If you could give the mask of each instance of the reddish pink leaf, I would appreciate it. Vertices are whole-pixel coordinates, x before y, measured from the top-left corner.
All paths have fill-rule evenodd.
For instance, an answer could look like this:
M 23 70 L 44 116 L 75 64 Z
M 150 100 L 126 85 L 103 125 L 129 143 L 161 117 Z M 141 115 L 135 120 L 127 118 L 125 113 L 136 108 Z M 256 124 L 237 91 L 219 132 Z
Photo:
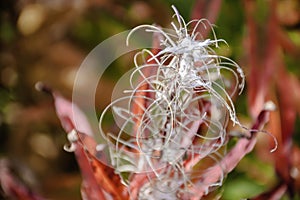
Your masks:
M 96 157 L 92 155 L 89 151 L 85 149 L 83 145 L 83 141 L 80 139 L 75 143 L 76 145 L 75 154 L 81 170 L 84 181 L 82 191 L 84 197 L 89 200 L 92 199 L 111 199 L 122 200 L 128 199 L 127 191 L 125 187 L 121 182 L 119 176 L 114 173 L 114 169 L 111 168 L 98 161 Z M 89 138 L 89 136 L 78 133 L 79 138 L 85 138 L 85 140 L 89 139 L 92 147 L 97 143 L 92 144 L 92 138 Z
M 275 168 L 281 182 L 282 180 L 288 188 L 287 191 L 293 196 L 293 180 L 291 177 L 290 173 L 292 166 L 291 161 L 292 137 L 296 116 L 296 110 L 299 106 L 299 85 L 292 76 L 288 75 L 285 69 L 281 48 L 282 46 L 284 48 L 294 55 L 298 55 L 297 49 L 284 34 L 278 22 L 276 14 L 277 7 L 277 1 L 269 1 L 269 13 L 265 25 L 266 29 L 259 29 L 259 24 L 255 21 L 256 15 L 256 1 L 244 0 L 247 19 L 247 23 L 249 34 L 247 42 L 248 48 L 250 75 L 248 81 L 248 99 L 252 116 L 255 116 L 265 100 L 271 96 L 278 105 L 279 112 L 273 114 L 270 126 L 272 132 L 276 137 L 279 144 L 278 149 L 273 155 L 275 162 Z M 264 45 L 257 45 L 261 43 L 261 37 L 264 41 Z M 287 90 L 290 93 L 287 95 Z
M 136 116 L 143 116 L 143 113 L 145 109 L 148 105 L 147 106 L 147 102 L 144 97 L 154 98 L 154 97 L 149 95 L 153 95 L 153 93 L 145 92 L 150 86 L 146 84 L 142 84 L 138 89 L 138 90 L 134 96 L 136 97 L 132 106 L 132 113 Z M 159 33 L 154 33 L 153 36 L 152 47 L 153 47 L 151 51 L 153 55 L 156 55 L 160 50 L 160 42 L 162 39 L 162 35 Z M 149 77 L 155 74 L 156 72 L 156 68 L 152 67 L 148 67 L 141 70 L 145 77 Z M 139 128 L 139 125 L 140 127 L 141 119 L 137 117 L 135 119 L 134 117 L 135 124 L 136 122 L 134 129 L 136 133 Z M 148 64 L 157 64 L 154 59 L 150 61 L 149 60 Z M 143 80 L 143 76 L 139 76 L 139 81 Z
M 93 132 L 89 123 L 86 117 L 82 111 L 74 104 L 70 102 L 64 98 L 59 94 L 55 92 L 53 92 L 53 96 L 55 100 L 55 106 L 57 114 L 60 120 L 62 125 L 66 132 L 69 132 L 75 129 L 78 131 L 92 136 Z
M 274 188 L 271 190 L 256 197 L 252 198 L 252 200 L 267 200 L 265 199 L 272 200 L 276 200 L 281 199 L 285 192 L 286 192 L 287 188 L 288 187 L 284 184 L 280 184 L 278 185 Z
M 248 37 L 246 40 L 246 47 L 248 50 L 247 57 L 248 67 L 250 70 L 250 74 L 247 79 L 248 85 L 248 101 L 250 105 L 250 111 L 251 115 L 255 118 L 262 109 L 265 102 L 269 100 L 270 92 L 270 88 L 274 79 L 274 75 L 278 66 L 278 59 L 282 59 L 279 54 L 278 33 L 277 35 L 279 29 L 275 14 L 275 4 L 273 0 L 270 4 L 268 20 L 266 24 L 266 29 L 260 30 L 258 22 L 254 19 L 256 19 L 257 6 L 255 1 L 244 0 L 246 15 L 248 31 Z M 261 45 L 261 38 L 264 38 L 264 46 Z
M 280 123 L 275 123 L 277 124 L 272 123 L 273 129 L 279 131 L 280 134 L 276 137 L 279 139 L 280 145 L 277 152 L 275 152 L 274 156 L 275 164 L 275 168 L 278 175 L 288 185 L 293 182 L 291 175 L 290 177 L 291 165 L 291 156 L 290 156 L 292 148 L 292 135 L 294 132 L 294 125 L 296 120 L 296 116 L 297 110 L 295 109 L 296 105 L 296 99 L 295 95 L 297 91 L 290 90 L 292 91 L 287 96 L 286 93 L 287 88 L 293 87 L 293 81 L 292 76 L 288 75 L 284 67 L 283 63 L 278 63 L 281 64 L 279 69 L 280 77 L 281 81 L 276 82 L 277 84 L 277 88 L 279 100 L 278 101 L 280 113 L 279 120 L 280 118 Z
M 52 92 L 55 102 L 55 106 L 57 114 L 65 131 L 68 132 L 68 137 L 71 141 L 71 150 L 74 150 L 75 155 L 81 171 L 83 179 L 82 190 L 82 198 L 88 200 L 98 200 L 115 199 L 119 200 L 128 199 L 127 192 L 122 184 L 118 175 L 114 174 L 114 170 L 100 162 L 94 155 L 96 154 L 96 148 L 97 144 L 92 137 L 91 129 L 87 120 L 83 113 L 79 109 L 78 107 L 67 100 L 57 93 Z M 86 135 L 80 131 L 86 131 L 91 135 Z M 75 119 L 79 122 L 83 122 L 79 124 L 75 124 Z
M 203 0 L 197 0 L 193 8 L 191 16 L 191 19 L 200 19 L 204 18 L 208 20 L 212 24 L 216 22 L 217 18 L 218 17 L 222 2 L 222 0 L 209 0 L 211 1 Z M 203 38 L 207 37 L 207 36 L 211 30 L 207 26 L 206 30 L 203 26 L 199 26 L 197 32 L 201 33 L 201 34 Z
M 294 86 L 293 87 L 294 80 L 292 76 L 287 74 L 287 73 L 282 63 L 279 71 L 280 75 L 280 81 L 276 81 L 277 85 L 279 94 L 279 101 L 281 117 L 281 127 L 282 137 L 283 143 L 288 142 L 292 139 L 292 135 L 294 131 L 294 126 L 296 119 L 296 114 L 297 110 L 295 108 L 298 103 L 297 100 L 296 94 L 300 92 L 292 90 L 290 90 L 289 95 L 288 96 L 286 92 L 288 88 L 292 89 Z
M 237 143 L 219 163 L 214 166 L 207 169 L 203 174 L 200 179 L 198 184 L 194 184 L 200 186 L 196 188 L 193 188 L 194 192 L 198 194 L 198 198 L 200 198 L 205 195 L 207 191 L 209 191 L 210 186 L 219 181 L 223 174 L 223 173 L 226 174 L 230 172 L 236 167 L 239 162 L 247 153 L 251 152 L 254 147 L 256 143 L 256 132 L 252 132 L 252 134 L 251 138 L 241 138 Z M 252 130 L 258 130 L 268 121 L 269 117 L 269 111 L 265 110 L 264 110 L 258 115 L 257 119 L 252 128 Z
M 86 116 L 85 115 L 75 104 L 67 100 L 58 93 L 58 92 L 54 91 L 50 88 L 44 84 L 40 82 L 37 82 L 35 86 L 38 91 L 42 91 L 50 94 L 53 95 L 56 112 L 64 129 L 67 133 L 72 131 L 74 129 L 82 133 L 84 133 L 88 135 L 93 136 L 93 132 L 91 127 Z
M 98 200 L 96 199 L 102 200 L 106 200 L 105 195 L 101 187 L 98 183 L 94 175 L 94 170 L 96 170 L 97 169 L 93 169 L 89 161 L 89 159 L 86 155 L 86 153 L 83 147 L 79 142 L 75 142 L 75 154 L 79 167 L 80 167 L 83 180 L 82 187 L 82 195 L 83 199 L 90 200 Z
M 3 159 L 1 160 L 0 161 L 0 186 L 2 189 L 6 198 L 20 200 L 44 200 L 44 198 L 35 193 L 20 182 L 11 172 L 9 168 L 9 164 L 7 160 Z

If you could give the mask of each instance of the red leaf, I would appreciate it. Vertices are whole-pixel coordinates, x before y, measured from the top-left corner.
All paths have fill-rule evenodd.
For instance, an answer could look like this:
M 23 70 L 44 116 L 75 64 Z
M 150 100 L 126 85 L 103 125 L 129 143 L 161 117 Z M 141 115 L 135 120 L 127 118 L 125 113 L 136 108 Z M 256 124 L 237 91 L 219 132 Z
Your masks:
M 137 92 L 134 94 L 135 98 L 133 102 L 134 102 L 132 106 L 132 113 L 136 116 L 143 116 L 144 111 L 147 106 L 147 102 L 144 97 L 147 96 L 145 97 L 153 98 L 153 97 L 148 96 L 153 94 L 145 91 L 150 88 L 149 84 L 144 84 L 139 87 Z M 160 51 L 160 42 L 162 39 L 162 35 L 158 33 L 154 33 L 153 35 L 152 50 L 152 54 L 155 55 Z M 148 67 L 141 70 L 145 77 L 149 77 L 155 74 L 156 72 L 156 68 L 152 67 Z M 136 117 L 135 119 L 134 117 L 135 125 L 134 130 L 136 133 L 139 128 L 141 119 Z M 153 60 L 146 62 L 149 64 L 156 64 L 154 58 Z M 139 82 L 143 80 L 142 76 L 139 77 Z
M 297 93 L 298 95 L 300 91 L 295 90 L 291 90 L 295 87 L 294 82 L 295 78 L 291 75 L 287 74 L 286 70 L 285 69 L 283 65 L 283 63 L 279 71 L 280 75 L 280 81 L 276 81 L 279 94 L 279 102 L 281 117 L 281 127 L 282 137 L 283 143 L 288 142 L 292 139 L 292 135 L 294 131 L 294 125 L 296 120 L 296 116 L 297 110 L 295 109 L 297 105 L 299 102 L 297 98 Z M 289 92 L 288 96 L 286 92 L 289 87 Z
M 119 176 L 115 174 L 113 169 L 105 165 L 98 160 L 91 152 L 84 148 L 84 144 L 86 144 L 86 140 L 89 140 L 90 145 L 92 145 L 88 147 L 96 146 L 96 143 L 92 144 L 93 143 L 93 139 L 86 135 L 78 133 L 80 139 L 75 143 L 76 145 L 75 154 L 81 170 L 84 181 L 83 184 L 83 196 L 87 197 L 88 200 L 93 199 L 114 199 L 119 200 L 128 199 L 128 195 L 125 186 L 121 182 Z M 83 139 L 85 141 L 83 144 Z
M 246 41 L 246 47 L 248 50 L 247 55 L 248 68 L 250 69 L 250 73 L 247 80 L 248 82 L 248 101 L 250 105 L 250 113 L 254 119 L 262 109 L 264 104 L 269 99 L 267 99 L 270 94 L 271 89 L 271 85 L 274 80 L 274 75 L 276 72 L 278 65 L 278 61 L 280 61 L 281 57 L 279 54 L 278 29 L 279 29 L 275 11 L 275 5 L 274 1 L 271 1 L 269 7 L 269 13 L 268 20 L 266 23 L 266 29 L 260 29 L 259 23 L 255 20 L 256 18 L 257 6 L 254 1 L 244 0 L 246 14 L 248 33 L 248 37 Z M 264 45 L 261 45 L 262 41 L 263 39 Z
M 271 190 L 256 197 L 252 198 L 252 200 L 266 200 L 264 199 L 272 200 L 276 200 L 281 199 L 285 192 L 286 192 L 287 188 L 288 187 L 284 184 L 280 184 L 278 185 L 274 188 Z
M 242 158 L 247 154 L 252 151 L 256 143 L 256 132 L 252 132 L 251 138 L 241 138 L 233 148 L 226 155 L 222 160 L 215 165 L 207 169 L 202 175 L 197 184 L 199 187 L 193 188 L 194 192 L 198 195 L 198 199 L 205 195 L 207 191 L 209 191 L 210 186 L 219 181 L 222 176 L 232 171 L 237 165 Z M 258 130 L 268 121 L 269 117 L 269 110 L 262 110 L 259 115 L 251 130 Z
M 44 198 L 35 193 L 20 182 L 11 172 L 9 168 L 9 164 L 7 160 L 3 159 L 1 160 L 0 161 L 0 185 L 4 193 L 5 197 L 7 197 L 10 199 L 29 200 L 43 200 Z
M 221 8 L 222 0 L 209 0 L 211 1 L 203 0 L 197 0 L 193 8 L 191 16 L 191 19 L 200 19 L 204 18 L 208 20 L 209 22 L 213 24 L 216 20 L 219 14 L 220 8 Z M 210 30 L 211 29 L 206 29 L 202 26 L 199 26 L 197 32 L 201 33 L 202 37 L 205 38 L 209 34 Z
M 265 29 L 259 29 L 259 24 L 255 21 L 256 15 L 256 1 L 244 0 L 247 19 L 247 23 L 249 32 L 248 45 L 248 50 L 250 69 L 251 69 L 248 81 L 248 99 L 252 116 L 255 116 L 262 104 L 268 97 L 272 96 L 278 104 L 278 108 L 279 112 L 273 114 L 270 124 L 273 133 L 276 137 L 279 144 L 279 148 L 273 155 L 275 162 L 275 166 L 276 172 L 281 181 L 283 181 L 288 188 L 287 190 L 292 197 L 293 193 L 293 180 L 290 174 L 292 167 L 291 159 L 292 141 L 292 135 L 294 131 L 294 126 L 296 119 L 297 108 L 299 110 L 299 103 L 300 89 L 298 81 L 292 76 L 287 74 L 285 67 L 281 49 L 282 47 L 294 56 L 299 54 L 298 49 L 288 38 L 281 29 L 281 28 L 276 15 L 277 5 L 277 1 L 269 1 L 269 12 L 265 25 L 264 23 Z M 263 41 L 258 38 L 263 38 L 264 45 L 258 45 Z M 274 97 L 278 94 L 277 99 Z
M 71 150 L 74 150 L 75 155 L 81 171 L 83 179 L 82 190 L 82 195 L 83 199 L 91 200 L 95 199 L 96 200 L 117 199 L 118 200 L 128 199 L 128 194 L 121 182 L 119 176 L 115 174 L 113 169 L 107 166 L 102 163 L 95 157 L 96 153 L 96 148 L 97 144 L 91 135 L 92 133 L 90 126 L 85 116 L 78 107 L 67 100 L 57 93 L 52 92 L 55 102 L 55 106 L 57 114 L 65 131 L 68 132 L 68 137 L 71 143 Z M 77 122 L 81 122 L 79 124 L 75 124 L 75 118 Z M 85 134 L 86 132 L 90 135 Z M 84 131 L 83 133 L 80 131 Z
M 59 94 L 56 92 L 52 92 L 55 102 L 55 106 L 57 114 L 60 120 L 62 125 L 66 132 L 69 132 L 75 129 L 78 131 L 92 136 L 93 132 L 89 123 L 86 117 L 82 111 L 74 104 L 70 102 L 64 98 Z

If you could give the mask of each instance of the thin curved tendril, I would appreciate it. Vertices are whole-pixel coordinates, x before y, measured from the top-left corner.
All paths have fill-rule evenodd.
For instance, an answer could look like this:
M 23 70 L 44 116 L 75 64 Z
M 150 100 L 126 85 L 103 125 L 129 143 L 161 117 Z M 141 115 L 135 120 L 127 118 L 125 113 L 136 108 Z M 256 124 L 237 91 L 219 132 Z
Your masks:
M 134 56 L 134 68 L 129 77 L 130 89 L 124 90 L 125 96 L 113 101 L 104 110 L 99 120 L 100 132 L 112 147 L 112 163 L 117 165 L 117 169 L 131 172 L 137 166 L 137 170 L 150 170 L 150 174 L 147 174 L 149 181 L 153 180 L 168 189 L 175 189 L 179 192 L 189 193 L 189 185 L 197 187 L 191 179 L 197 178 L 187 173 L 203 158 L 208 156 L 217 163 L 221 156 L 218 152 L 226 141 L 226 127 L 229 120 L 243 128 L 252 131 L 243 126 L 238 120 L 232 98 L 236 91 L 240 94 L 245 84 L 245 75 L 237 63 L 226 57 L 217 55 L 212 47 L 218 48 L 221 41 L 227 45 L 225 40 L 217 38 L 212 24 L 207 19 L 193 20 L 186 23 L 175 7 L 172 5 L 177 22 L 170 23 L 174 31 L 166 32 L 159 27 L 152 25 L 141 25 L 131 30 L 126 39 L 127 46 L 134 32 L 145 28 L 146 32 L 159 33 L 162 37 L 161 44 L 162 50 L 154 55 L 150 50 L 143 50 Z M 113 108 L 114 117 L 120 119 L 121 124 L 117 124 L 120 128 L 117 134 L 105 134 L 101 127 L 106 114 L 109 108 Z M 205 29 L 210 28 L 214 39 L 196 40 L 201 34 L 197 31 L 201 24 Z M 223 74 L 225 69 L 233 78 L 233 87 L 229 93 L 226 85 L 227 77 Z M 144 184 L 149 188 L 144 188 L 145 195 L 149 197 L 147 192 L 155 194 L 155 186 Z M 222 173 L 219 181 L 209 186 L 220 186 L 225 175 Z M 122 101 L 127 101 L 125 108 L 116 105 Z M 195 23 L 191 33 L 188 32 L 188 26 Z M 145 74 L 145 70 L 153 68 L 152 74 Z M 174 185 L 175 181 L 181 182 L 183 188 Z M 277 149 L 277 141 L 273 135 L 269 133 L 274 139 L 276 147 L 270 151 Z M 170 191 L 168 198 L 172 196 L 174 191 Z M 128 139 L 124 134 L 128 134 L 132 138 Z M 137 83 L 135 76 L 140 78 Z M 129 164 L 123 164 L 125 159 Z M 223 171 L 224 166 L 220 166 Z M 134 111 L 137 107 L 138 112 Z
M 171 45 L 176 46 L 176 45 L 170 37 L 163 31 L 159 28 L 155 26 L 151 25 L 141 25 L 139 26 L 138 26 L 131 30 L 127 37 L 126 42 L 127 47 L 129 44 L 129 39 L 134 32 L 139 29 L 144 28 L 149 28 L 155 30 L 159 31 L 157 32 L 163 35 L 171 44 Z

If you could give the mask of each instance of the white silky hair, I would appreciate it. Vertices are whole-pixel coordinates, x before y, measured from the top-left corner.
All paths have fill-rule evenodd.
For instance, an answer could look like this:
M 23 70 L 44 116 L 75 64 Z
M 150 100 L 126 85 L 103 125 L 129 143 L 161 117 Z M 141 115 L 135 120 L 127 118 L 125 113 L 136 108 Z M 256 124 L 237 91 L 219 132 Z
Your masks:
M 225 143 L 228 118 L 235 124 L 242 126 L 238 120 L 232 98 L 236 93 L 240 94 L 244 88 L 245 78 L 243 71 L 237 63 L 226 57 L 217 55 L 213 49 L 218 47 L 219 42 L 227 42 L 217 38 L 212 26 L 207 19 L 193 20 L 186 23 L 175 7 L 172 6 L 177 22 L 170 23 L 175 31 L 167 32 L 159 27 L 152 25 L 141 25 L 135 28 L 129 33 L 126 43 L 129 44 L 129 40 L 137 29 L 141 29 L 158 34 L 162 36 L 161 44 L 162 48 L 155 56 L 151 51 L 145 49 L 137 53 L 134 58 L 135 67 L 132 71 L 129 79 L 130 89 L 124 90 L 125 96 L 112 101 L 104 110 L 100 117 L 99 124 L 102 135 L 106 138 L 109 145 L 112 164 L 120 175 L 124 173 L 155 173 L 155 182 L 160 181 L 160 185 L 177 189 L 170 191 L 159 191 L 157 187 L 153 187 L 153 178 L 149 178 L 149 183 L 143 186 L 139 195 L 140 199 L 157 199 L 157 195 L 163 195 L 165 199 L 174 199 L 178 193 L 184 191 L 188 192 L 188 185 L 193 185 L 191 180 L 193 175 L 186 172 L 184 165 L 187 157 L 191 158 L 198 157 L 203 158 L 208 156 L 219 155 L 218 151 Z M 123 122 L 119 125 L 119 133 L 105 133 L 102 128 L 104 116 L 110 111 Z M 201 24 L 205 28 L 211 28 L 213 35 L 213 39 L 198 39 L 201 35 L 196 31 Z M 148 68 L 155 68 L 155 73 L 148 76 L 143 73 Z M 203 104 L 198 104 L 202 101 L 208 102 L 210 106 L 209 110 L 202 109 Z M 133 104 L 142 110 L 142 114 L 132 112 Z M 206 127 L 206 133 L 197 133 L 200 124 Z M 228 80 L 222 71 L 232 74 L 233 79 Z M 141 98 L 147 103 L 147 107 L 136 100 Z M 142 79 L 137 83 L 133 78 L 139 75 Z M 172 173 L 161 169 L 169 167 L 174 171 Z M 230 91 L 227 86 L 226 81 L 232 83 Z M 140 120 L 137 129 L 131 128 L 137 125 L 136 119 Z M 119 102 L 126 102 L 123 107 L 119 106 Z M 180 183 L 183 187 L 175 187 L 176 183 Z M 188 29 L 191 24 L 195 24 L 192 30 Z M 148 94 L 148 96 L 139 96 L 138 93 Z M 147 89 L 141 89 L 143 85 L 147 85 Z M 193 143 L 194 139 L 198 139 L 197 144 Z M 220 185 L 222 180 L 215 184 Z M 127 179 L 122 182 L 128 183 Z

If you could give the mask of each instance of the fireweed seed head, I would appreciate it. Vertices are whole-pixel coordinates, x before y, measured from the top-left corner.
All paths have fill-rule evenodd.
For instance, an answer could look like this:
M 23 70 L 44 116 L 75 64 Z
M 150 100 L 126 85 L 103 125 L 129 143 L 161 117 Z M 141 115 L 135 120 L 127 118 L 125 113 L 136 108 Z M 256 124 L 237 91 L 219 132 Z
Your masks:
M 115 91 L 122 91 L 124 96 L 115 96 L 110 104 L 105 108 L 100 117 L 99 125 L 102 136 L 106 139 L 109 147 L 111 164 L 120 175 L 124 183 L 130 185 L 130 174 L 139 173 L 149 173 L 149 182 L 144 184 L 139 193 L 140 199 L 155 199 L 162 196 L 166 199 L 174 199 L 181 193 L 186 195 L 191 190 L 196 191 L 199 184 L 196 180 L 195 174 L 191 172 L 200 161 L 208 157 L 212 158 L 216 161 L 222 157 L 220 150 L 226 143 L 226 129 L 229 118 L 234 124 L 242 125 L 238 121 L 232 99 L 233 95 L 243 90 L 245 77 L 241 68 L 231 59 L 217 55 L 213 49 L 218 47 L 218 42 L 226 42 L 221 39 L 217 39 L 210 23 L 206 19 L 194 20 L 186 23 L 173 5 L 176 21 L 171 23 L 174 30 L 166 30 L 153 25 L 141 25 L 133 29 L 128 35 L 127 44 L 135 31 L 144 28 L 148 31 L 161 36 L 161 48 L 157 55 L 146 49 L 137 53 L 134 58 L 135 68 L 124 75 L 115 87 Z M 113 114 L 117 127 L 115 131 L 108 133 L 103 131 L 102 126 L 104 119 L 109 113 Z M 212 29 L 213 39 L 202 39 L 197 30 L 200 25 Z M 124 80 L 128 81 L 128 87 L 124 86 Z M 231 74 L 230 79 L 224 74 Z M 190 25 L 194 25 L 190 31 Z M 215 185 L 220 185 L 221 181 Z
M 206 19 L 194 20 L 187 23 L 184 20 L 179 14 L 175 7 L 173 7 L 177 21 L 177 26 L 174 21 L 171 24 L 174 30 L 169 30 L 165 31 L 161 28 L 153 25 L 141 25 L 133 29 L 126 40 L 128 44 L 131 36 L 138 29 L 144 28 L 149 32 L 157 33 L 161 34 L 163 38 L 161 41 L 162 50 L 157 54 L 152 56 L 147 60 L 150 61 L 155 60 L 160 67 L 161 68 L 170 68 L 166 72 L 167 78 L 176 78 L 183 86 L 196 88 L 198 87 L 202 87 L 207 91 L 220 99 L 229 112 L 232 121 L 239 124 L 231 98 L 235 93 L 239 91 L 239 94 L 243 90 L 245 82 L 245 77 L 243 71 L 237 63 L 226 57 L 217 55 L 213 49 L 213 47 L 217 48 L 219 42 L 226 42 L 221 39 L 217 39 L 212 26 Z M 197 39 L 202 37 L 197 31 L 198 28 L 201 24 L 205 28 L 211 28 L 214 38 L 212 39 Z M 223 81 L 226 80 L 221 73 L 222 70 L 227 71 L 232 74 L 235 81 L 230 81 L 231 85 L 227 86 Z M 225 89 L 228 87 L 234 88 L 229 92 Z M 195 24 L 191 31 L 189 31 L 189 26 Z M 175 73 L 167 73 L 171 71 Z

